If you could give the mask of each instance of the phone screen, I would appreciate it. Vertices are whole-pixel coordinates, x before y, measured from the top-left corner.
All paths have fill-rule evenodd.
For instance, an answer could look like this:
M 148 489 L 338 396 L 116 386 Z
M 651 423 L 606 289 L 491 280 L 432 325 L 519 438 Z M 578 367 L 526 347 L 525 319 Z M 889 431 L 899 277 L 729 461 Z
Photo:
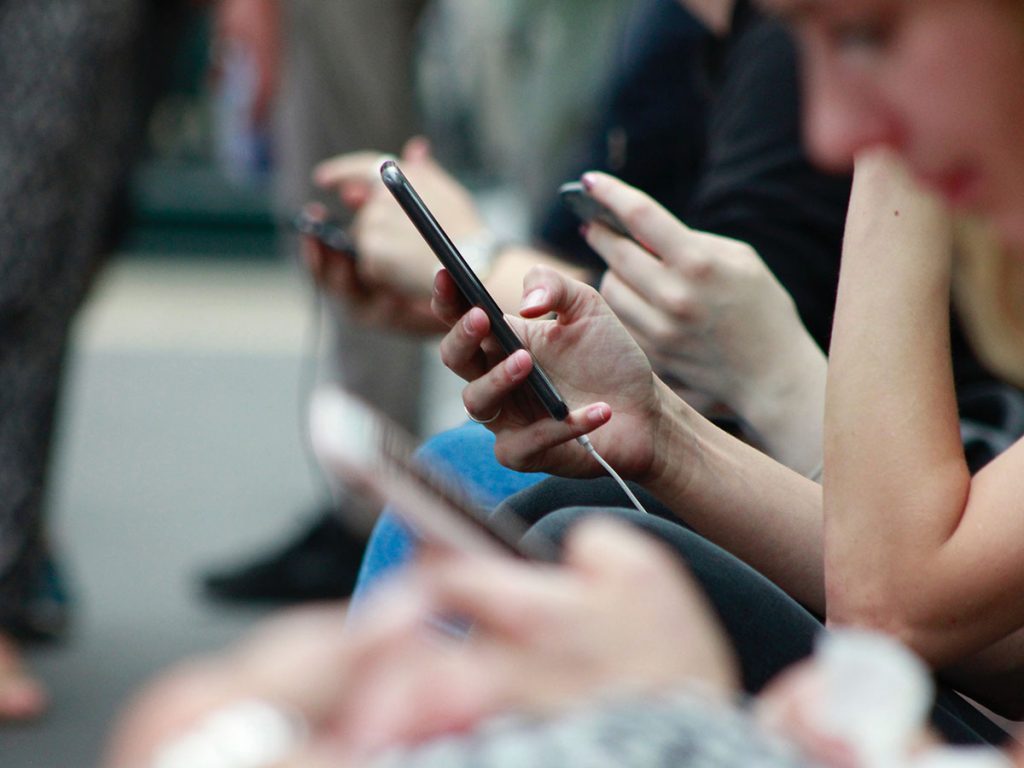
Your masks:
M 507 354 L 526 347 L 504 317 L 504 313 L 472 270 L 394 161 L 387 161 L 380 168 L 383 181 L 444 267 L 448 270 L 459 289 L 470 304 L 482 308 L 490 319 L 492 333 Z M 569 408 L 544 371 L 535 361 L 527 382 L 553 418 L 563 420 L 568 416 Z
M 319 219 L 305 212 L 301 212 L 293 218 L 293 226 L 299 233 L 313 237 L 330 249 L 354 259 L 358 258 L 355 243 L 340 223 L 329 219 Z
M 355 396 L 335 386 L 323 386 L 314 393 L 310 410 L 310 434 L 315 455 L 333 488 L 340 493 L 356 493 L 381 505 L 391 504 L 394 512 L 422 538 L 437 545 L 461 551 L 509 555 L 536 560 L 556 561 L 559 551 L 552 541 L 535 536 L 523 541 L 527 525 L 514 516 L 488 517 L 487 512 L 474 503 L 455 477 L 425 463 L 415 455 L 415 441 L 402 428 Z

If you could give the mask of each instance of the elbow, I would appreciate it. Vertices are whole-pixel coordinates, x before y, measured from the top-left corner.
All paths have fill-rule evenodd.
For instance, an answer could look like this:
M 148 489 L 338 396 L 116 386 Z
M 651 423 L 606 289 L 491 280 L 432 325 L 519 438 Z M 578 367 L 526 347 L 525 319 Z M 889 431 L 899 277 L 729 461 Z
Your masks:
M 921 613 L 919 602 L 898 598 L 907 591 L 880 585 L 860 585 L 856 588 L 838 588 L 830 583 L 827 588 L 827 625 L 831 628 L 859 628 L 883 633 L 895 639 L 922 658 L 931 668 L 946 661 L 945 652 L 940 642 L 941 634 L 936 632 L 934 623 Z
M 905 615 L 889 606 L 876 603 L 869 604 L 848 604 L 835 608 L 830 605 L 827 614 L 827 624 L 830 629 L 855 628 L 874 631 L 885 634 L 899 641 L 917 653 L 919 644 L 916 640 L 919 633 Z

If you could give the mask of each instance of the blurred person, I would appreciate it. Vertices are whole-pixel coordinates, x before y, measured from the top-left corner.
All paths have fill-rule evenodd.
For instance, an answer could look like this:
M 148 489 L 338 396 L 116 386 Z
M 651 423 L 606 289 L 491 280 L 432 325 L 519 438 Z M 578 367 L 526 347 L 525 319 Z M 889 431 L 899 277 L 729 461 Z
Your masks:
M 737 695 L 735 663 L 716 619 L 690 577 L 660 544 L 617 523 L 590 521 L 571 534 L 563 566 L 540 566 L 506 558 L 433 553 L 374 600 L 372 608 L 342 629 L 343 612 L 336 606 L 296 611 L 267 623 L 234 649 L 181 665 L 160 677 L 126 706 L 110 741 L 104 765 L 110 768 L 189 765 L 315 768 L 350 766 L 618 765 L 633 768 L 688 765 L 868 768 L 886 757 L 890 766 L 943 759 L 940 765 L 1008 766 L 995 752 L 942 750 L 921 726 L 929 695 L 927 677 L 919 663 L 892 641 L 856 633 L 826 638 L 811 663 L 789 670 L 750 706 Z M 431 617 L 454 611 L 476 619 L 474 634 L 465 640 L 440 632 Z M 873 732 L 882 717 L 894 719 L 885 733 Z M 638 633 L 638 625 L 663 631 Z M 870 701 L 875 711 L 857 710 Z
M 19 644 L 64 637 L 69 619 L 68 590 L 44 516 L 54 425 L 70 328 L 76 311 L 123 221 L 124 185 L 142 133 L 143 118 L 159 87 L 161 56 L 149 61 L 139 56 L 144 45 L 152 53 L 172 38 L 181 4 L 118 0 L 46 0 L 39 2 L 10 2 L 0 5 L 0 309 L 0 553 L 0 721 L 38 716 L 46 707 L 48 696 L 20 659 Z
M 819 173 L 810 166 L 800 143 L 794 55 L 788 38 L 741 2 L 733 28 L 695 16 L 674 0 L 637 2 L 626 31 L 600 128 L 591 139 L 588 159 L 575 161 L 566 176 L 593 167 L 615 170 L 702 229 L 743 239 L 726 249 L 728 260 L 706 259 L 710 266 L 698 297 L 714 284 L 714 296 L 725 297 L 741 284 L 748 301 L 736 302 L 746 318 L 772 316 L 770 323 L 752 319 L 763 366 L 703 366 L 709 381 L 690 376 L 691 389 L 699 389 L 709 402 L 727 402 L 746 419 L 745 426 L 775 455 L 811 474 L 820 463 L 820 406 L 823 398 L 824 358 L 818 346 L 827 346 L 848 180 Z M 430 155 L 420 141 L 409 146 L 401 165 L 502 305 L 511 310 L 517 305 L 523 274 L 536 263 L 547 263 L 571 275 L 596 281 L 608 265 L 578 236 L 579 223 L 557 200 L 539 226 L 536 246 L 497 241 L 463 189 Z M 359 211 L 353 231 L 366 253 L 360 273 L 367 278 L 343 296 L 385 320 L 400 313 L 374 309 L 374 291 L 387 295 L 393 288 L 375 288 L 381 280 L 400 287 L 411 306 L 426 299 L 437 261 L 385 190 L 377 188 Z M 469 456 L 492 457 L 491 437 L 480 427 L 440 436 L 427 443 L 425 453 L 465 472 Z M 673 352 L 677 358 L 734 359 L 742 353 L 730 339 L 702 334 L 696 321 L 674 318 L 678 335 Z M 348 195 L 365 185 L 375 153 L 362 153 L 332 160 L 318 168 L 318 179 Z M 407 556 L 408 538 L 387 519 L 376 530 L 360 583 Z M 515 476 L 492 462 L 474 458 L 471 478 L 492 504 L 543 476 Z M 726 377 L 743 380 L 751 395 L 769 387 L 774 396 L 791 377 L 793 359 L 815 371 L 820 386 L 801 385 L 784 392 L 759 413 L 726 391 Z M 330 291 L 346 291 L 347 266 L 321 252 L 315 269 Z M 814 338 L 803 329 L 778 279 L 795 297 L 796 307 Z M 660 282 L 686 279 L 667 268 Z M 763 90 L 773 97 L 751 99 Z
M 411 141 L 401 164 L 457 243 L 467 243 L 469 258 L 505 309 L 517 307 L 523 274 L 537 262 L 593 282 L 607 266 L 602 293 L 664 376 L 687 385 L 691 402 L 725 404 L 739 419 L 744 435 L 778 461 L 810 477 L 820 476 L 826 349 L 831 326 L 849 179 L 820 172 L 809 163 L 800 138 L 798 82 L 795 51 L 785 31 L 745 3 L 719 2 L 701 24 L 674 1 L 641 3 L 615 86 L 602 132 L 592 140 L 596 167 L 621 166 L 624 174 L 654 188 L 654 197 L 686 220 L 687 247 L 657 261 L 641 250 L 605 249 L 599 256 L 579 238 L 571 215 L 556 203 L 535 247 L 490 240 L 495 252 L 480 264 L 477 246 L 487 228 L 468 195 L 418 141 Z M 401 296 L 423 296 L 437 262 L 386 191 L 366 184 L 376 153 L 358 153 L 322 164 L 318 178 L 348 194 L 353 188 L 373 191 L 355 221 L 354 235 L 366 245 L 361 277 L 322 250 L 313 263 L 320 280 L 377 319 L 426 317 L 423 312 L 400 312 Z M 975 471 L 1020 435 L 1024 424 L 1012 417 L 1024 407 L 1019 391 L 1002 386 L 979 364 L 955 324 L 953 349 L 962 431 Z M 431 439 L 423 454 L 445 463 L 481 488 L 480 501 L 488 507 L 547 476 L 509 472 L 493 461 L 493 439 L 482 427 L 472 426 Z M 360 578 L 360 588 L 410 555 L 408 532 L 387 516 L 375 529 Z M 553 510 L 560 503 L 617 504 L 622 492 L 606 480 L 589 483 L 550 481 L 537 488 L 534 503 Z M 613 158 L 611 145 L 627 149 Z M 376 293 L 389 298 L 377 306 Z M 408 298 L 407 308 L 424 299 Z M 385 280 L 387 288 L 367 288 Z
M 412 66 L 417 23 L 427 0 L 362 0 L 342 3 L 319 0 L 219 0 L 215 33 L 221 50 L 235 49 L 248 52 L 256 85 L 252 106 L 254 124 L 264 124 L 272 137 L 277 212 L 288 223 L 318 190 L 309 182 L 312 167 L 326 157 L 370 144 L 384 151 L 397 151 L 405 138 L 416 130 L 420 120 L 414 95 Z M 269 551 L 236 565 L 213 570 L 203 580 L 207 594 L 222 600 L 283 602 L 344 596 L 351 590 L 363 548 L 363 540 L 336 520 L 344 500 L 312 516 L 294 537 Z M 329 376 L 366 399 L 412 432 L 419 433 L 421 420 L 423 349 L 421 341 L 364 324 L 344 304 L 330 303 L 328 328 L 330 337 Z M 289 250 L 295 248 L 295 236 L 286 236 Z
M 424 121 L 444 152 L 485 185 L 508 179 L 508 167 L 534 170 L 519 175 L 517 187 L 537 188 L 537 176 L 553 181 L 552 157 L 574 153 L 580 132 L 591 124 L 596 96 L 605 80 L 595 76 L 580 84 L 577 69 L 604 71 L 607 43 L 630 0 L 571 3 L 518 0 L 495 7 L 459 0 L 369 6 L 305 3 L 283 6 L 275 0 L 225 0 L 220 6 L 219 32 L 226 50 L 232 39 L 253 50 L 258 72 L 254 111 L 266 117 L 277 89 L 282 90 L 277 155 L 283 171 L 282 211 L 294 213 L 302 202 L 314 197 L 309 180 L 310 165 L 348 147 L 375 146 L 374 154 L 396 150 L 420 118 L 409 113 L 413 102 L 408 72 L 414 25 L 422 38 L 414 66 Z M 337 377 L 415 433 L 423 419 L 415 392 L 421 385 L 419 362 L 413 358 L 416 342 L 405 332 L 438 333 L 425 296 L 418 308 L 409 306 L 401 296 L 375 285 L 380 300 L 368 309 L 355 293 L 335 307 Z M 361 549 L 350 533 L 337 522 L 337 509 L 328 509 L 285 546 L 244 566 L 211 574 L 205 581 L 210 594 L 224 599 L 292 601 L 347 593 Z M 334 58 L 331 81 L 344 82 L 325 97 L 319 69 Z M 347 208 L 363 204 L 360 189 L 350 189 L 341 199 Z M 358 40 L 339 46 L 327 37 L 336 28 Z M 695 85 L 689 79 L 678 87 L 688 100 Z M 372 24 L 373 14 L 391 14 L 382 24 Z M 585 4 L 587 20 L 580 24 L 578 10 Z M 335 195 L 328 195 L 327 208 L 336 207 Z M 283 60 L 283 76 L 272 75 Z M 412 9 L 429 6 L 422 14 Z M 507 209 L 501 215 L 516 219 Z
M 1014 110 L 1020 106 L 1020 58 L 1024 53 L 1018 2 L 893 3 L 900 15 L 871 16 L 879 10 L 878 3 L 800 4 L 779 0 L 772 5 L 791 14 L 814 54 L 809 58 L 813 125 L 826 157 L 836 162 L 855 152 L 900 138 L 899 149 L 906 154 L 932 145 L 935 160 L 949 161 L 973 147 L 980 154 L 968 167 L 980 195 L 968 198 L 950 194 L 962 188 L 951 184 L 941 187 L 951 198 L 994 220 L 1003 239 L 1020 245 L 1018 221 L 1024 221 L 1024 199 L 1012 189 L 1021 174 Z M 1001 500 L 1017 475 L 1014 450 L 993 462 L 972 481 L 961 467 L 964 461 L 955 426 L 945 333 L 952 255 L 947 256 L 950 233 L 947 214 L 934 201 L 918 197 L 888 154 L 860 156 L 855 194 L 863 197 L 852 208 L 848 250 L 859 249 L 852 262 L 845 263 L 833 355 L 849 355 L 830 374 L 830 386 L 839 372 L 868 387 L 872 398 L 865 403 L 839 383 L 840 425 L 846 426 L 847 404 L 857 404 L 856 415 L 867 428 L 842 430 L 865 446 L 850 456 L 842 432 L 826 454 L 825 493 L 837 493 L 840 502 L 847 491 L 845 457 L 853 464 L 848 471 L 859 471 L 866 457 L 890 492 L 906 485 L 921 469 L 904 464 L 935 461 L 934 451 L 942 455 L 940 470 L 950 468 L 968 484 L 978 482 L 976 506 L 967 512 L 972 521 L 979 508 L 982 514 L 997 500 L 996 510 L 1013 510 L 1013 498 Z M 970 563 L 969 572 L 955 572 L 956 582 L 940 584 L 957 606 L 995 612 L 966 623 L 942 621 L 942 632 L 904 635 L 911 641 L 925 639 L 924 648 L 934 654 L 932 643 L 948 642 L 947 653 L 993 635 L 993 621 L 1008 626 L 1014 619 L 1016 590 L 1010 582 L 1021 569 L 1000 563 L 1013 548 L 1013 521 L 999 520 L 997 526 L 970 525 L 960 530 L 962 511 L 946 536 L 968 538 L 968 542 L 950 541 L 948 571 L 960 553 L 973 554 L 970 538 L 992 530 L 996 535 Z M 820 509 L 820 492 L 793 474 L 773 469 L 770 461 L 703 427 L 698 419 L 686 419 L 698 432 L 675 432 L 681 448 L 703 447 L 701 471 L 688 471 L 686 462 L 674 465 L 692 483 L 681 490 L 692 495 L 718 479 L 732 484 L 734 493 L 725 487 L 726 499 L 751 504 L 746 511 L 766 511 L 772 500 L 781 502 L 773 526 L 787 523 L 786 507 L 807 503 Z M 887 562 L 866 580 L 900 577 L 941 579 L 942 573 L 923 568 L 887 567 L 890 562 L 904 563 L 908 554 L 914 556 L 914 565 L 927 565 L 912 548 L 934 546 L 935 537 L 899 536 L 895 542 L 889 529 L 880 537 L 875 532 L 892 526 L 949 524 L 933 515 L 900 514 L 917 507 L 891 492 L 886 494 L 886 520 L 879 520 L 870 507 L 855 510 L 873 518 L 860 539 L 828 537 L 843 549 L 862 540 L 874 547 L 898 547 L 884 553 Z M 561 442 L 601 424 L 609 425 L 610 409 L 593 403 L 575 411 L 566 425 L 546 424 L 534 429 L 531 443 L 515 439 L 515 425 L 505 421 L 512 450 L 535 451 L 537 437 L 550 443 L 552 458 Z M 477 375 L 491 368 L 482 358 L 467 353 L 461 359 L 477 385 L 472 392 L 478 406 L 503 397 L 502 373 L 516 374 L 517 362 L 526 369 L 530 363 L 521 356 L 483 380 Z M 901 383 L 915 386 L 894 388 L 904 395 L 909 390 L 933 418 L 911 419 L 905 406 L 890 411 L 887 392 L 879 401 L 873 381 L 894 370 L 902 372 Z M 539 270 L 532 285 L 558 294 L 553 303 L 587 293 L 587 288 Z M 453 336 L 448 340 L 453 352 L 475 351 L 486 332 L 484 317 L 473 311 L 462 330 L 477 338 L 465 345 Z M 894 457 L 889 445 L 901 437 L 894 423 L 911 432 L 941 430 L 941 434 Z M 437 283 L 436 302 L 446 317 L 458 316 L 454 287 L 442 274 Z M 879 590 L 874 593 L 874 605 L 887 609 L 879 598 L 911 596 L 906 605 L 930 598 L 927 582 L 915 589 Z M 992 600 L 968 600 L 963 593 L 983 588 L 991 579 L 1003 581 Z M 541 353 L 551 345 L 537 332 L 526 336 L 538 359 L 553 371 L 558 369 Z M 478 595 L 481 584 L 476 563 L 456 582 Z M 884 28 L 893 36 L 864 36 L 881 18 L 901 26 Z M 961 503 L 965 496 L 942 487 L 937 503 Z M 543 606 L 547 590 L 531 588 L 527 604 Z M 842 589 L 828 594 L 843 601 L 855 581 L 831 582 Z M 856 56 L 836 58 L 835 43 L 853 45 Z M 904 228 L 901 223 L 910 200 L 917 224 Z M 855 89 L 829 90 L 856 73 Z M 872 478 L 858 484 L 858 495 L 875 493 Z M 967 48 L 950 47 L 945 41 L 947 34 L 962 42 L 966 33 Z M 860 11 L 860 27 L 849 27 L 847 12 Z M 963 110 L 961 100 L 966 96 L 979 99 L 972 110 Z M 490 599 L 474 603 L 482 611 L 502 604 Z M 522 638 L 520 609 L 510 636 Z M 548 302 L 538 301 L 529 306 L 530 313 L 546 311 Z M 1006 683 L 1013 683 L 1012 665 L 1000 669 Z M 663 583 L 649 572 L 642 583 L 659 587 Z M 897 313 L 894 322 L 880 322 L 879 312 Z M 626 590 L 632 608 L 641 604 L 634 590 Z M 558 628 L 574 627 L 556 610 Z M 925 74 L 939 77 L 925 89 L 920 78 Z M 830 491 L 833 470 L 841 475 L 836 491 Z M 1013 642 L 998 647 L 1010 661 Z M 886 63 L 882 70 L 859 70 L 859 66 Z M 601 306 L 589 298 L 581 314 Z M 914 379 L 914 372 L 934 374 L 941 356 L 939 374 Z M 523 586 L 523 577 L 496 582 Z M 609 551 L 624 545 L 617 532 Z M 503 406 L 524 413 L 512 400 L 506 399 Z M 898 472 L 900 487 L 884 482 Z M 660 438 L 671 438 L 672 429 L 660 429 Z M 715 474 L 710 462 L 730 471 Z M 830 390 L 828 419 L 836 398 Z M 611 191 L 594 178 L 594 189 Z M 830 559 L 825 569 L 844 567 Z M 889 258 L 884 263 L 876 260 L 880 250 Z M 826 519 L 843 509 L 826 509 Z M 668 469 L 670 464 L 662 460 L 656 469 Z M 942 274 L 928 274 L 929 264 Z M 879 423 L 886 439 L 878 440 Z M 879 132 L 879 128 L 900 128 L 891 132 Z M 477 682 L 495 678 L 471 676 Z M 589 640 L 602 634 L 586 632 Z M 492 621 L 487 628 L 504 626 Z M 768 525 L 760 533 L 773 533 Z M 466 606 L 464 598 L 453 605 Z M 864 215 L 870 209 L 880 215 Z M 648 639 L 657 633 L 640 634 Z
M 747 560 L 807 605 L 817 606 L 832 623 L 874 626 L 898 635 L 961 690 L 1005 715 L 1019 712 L 1019 616 L 1014 599 L 1021 570 L 1015 563 L 1017 444 L 975 474 L 969 472 L 960 438 L 949 353 L 948 311 L 954 248 L 952 221 L 943 204 L 917 191 L 890 153 L 860 154 L 847 232 L 827 397 L 824 491 L 784 471 L 713 431 L 660 385 L 642 384 L 651 374 L 636 362 L 604 368 L 603 389 L 609 400 L 580 408 L 563 424 L 547 423 L 510 395 L 531 364 L 520 354 L 495 368 L 478 355 L 487 321 L 475 310 L 454 327 L 446 342 L 448 359 L 472 381 L 464 394 L 471 413 L 502 415 L 488 427 L 497 432 L 500 455 L 511 465 L 583 474 L 597 470 L 580 462 L 567 438 L 608 425 L 593 434 L 616 458 L 609 461 L 639 479 L 695 527 Z M 1015 193 L 1021 153 L 1014 126 L 1022 104 L 1017 72 L 1024 55 L 1019 3 L 969 4 L 952 1 L 940 4 L 899 4 L 900 16 L 886 16 L 876 5 L 772 3 L 793 16 L 810 53 L 808 132 L 819 158 L 836 164 L 879 144 L 904 155 L 911 169 L 949 202 L 985 215 L 1010 247 L 1020 248 L 1024 203 Z M 523 313 L 532 318 L 560 309 L 558 324 L 593 323 L 606 314 L 581 286 L 539 270 L 527 281 Z M 641 230 L 646 226 L 656 250 L 672 247 L 667 219 L 597 175 L 589 180 L 593 193 Z M 573 336 L 568 327 L 553 335 L 540 324 L 526 323 L 519 332 L 556 381 L 573 380 L 572 362 L 553 340 Z M 973 45 L 971 68 L 946 58 L 946 39 L 968 32 Z M 455 295 L 443 279 L 434 298 L 450 312 Z M 926 161 L 947 170 L 948 175 L 928 176 Z M 966 93 L 979 100 L 966 113 L 960 101 Z M 607 238 L 607 230 L 593 227 L 590 241 Z M 595 350 L 574 348 L 568 357 L 593 355 Z
M 538 566 L 497 558 L 437 553 L 376 598 L 373 608 L 343 630 L 343 613 L 336 607 L 279 618 L 229 654 L 189 664 L 162 679 L 129 704 L 111 742 L 106 764 L 113 768 L 149 765 L 164 741 L 191 730 L 208 713 L 241 700 L 259 698 L 302 713 L 313 729 L 307 751 L 281 762 L 294 766 L 370 764 L 388 747 L 415 744 L 439 735 L 466 731 L 490 715 L 506 712 L 552 716 L 599 696 L 609 698 L 665 692 L 690 685 L 710 702 L 727 699 L 736 681 L 733 663 L 714 619 L 695 588 L 661 546 L 616 524 L 585 526 L 572 537 L 564 566 Z M 471 643 L 437 631 L 429 616 L 454 609 L 481 620 Z M 536 740 L 537 725 L 527 725 L 506 747 L 506 761 Z M 450 765 L 490 764 L 479 751 L 449 754 Z M 650 576 L 648 601 L 631 599 L 632 583 Z M 631 637 L 632 626 L 661 623 L 672 631 Z M 575 764 L 571 739 L 556 752 L 563 764 Z M 620 667 L 625 646 L 638 652 L 629 668 Z M 592 646 L 586 654 L 578 653 L 585 637 Z M 636 622 L 622 622 L 620 610 L 630 613 Z M 496 590 L 482 601 L 484 584 Z M 575 620 L 563 621 L 562 612 L 568 610 Z M 509 632 L 511 620 L 520 626 L 516 633 Z M 403 764 L 418 765 L 413 754 Z M 475 571 L 472 585 L 464 579 Z
M 521 206 L 529 222 L 548 207 L 551 189 L 561 181 L 567 158 L 577 158 L 599 125 L 601 101 L 607 96 L 609 70 L 620 67 L 620 56 L 626 56 L 624 37 L 655 31 L 635 29 L 648 0 L 506 0 L 499 4 L 482 4 L 474 0 L 435 0 L 425 12 L 416 64 L 416 85 L 423 111 L 424 132 L 434 143 L 439 160 L 480 194 L 502 190 L 499 216 L 519 219 Z

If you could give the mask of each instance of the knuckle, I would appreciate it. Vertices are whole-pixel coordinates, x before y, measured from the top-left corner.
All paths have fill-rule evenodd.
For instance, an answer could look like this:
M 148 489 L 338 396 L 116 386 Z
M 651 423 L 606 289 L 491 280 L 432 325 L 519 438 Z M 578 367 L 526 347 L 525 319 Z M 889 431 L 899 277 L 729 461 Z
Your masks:
M 705 283 L 710 281 L 716 275 L 716 260 L 705 254 L 694 254 L 689 258 L 686 273 L 688 278 L 696 282 Z
M 628 229 L 634 232 L 644 232 L 649 225 L 655 212 L 653 207 L 646 200 L 632 200 L 623 209 L 621 213 L 621 219 Z
M 463 405 L 466 411 L 470 414 L 476 415 L 477 413 L 478 404 L 473 396 L 470 392 L 468 387 L 463 390 L 462 397 Z
M 442 343 L 440 349 L 440 358 L 444 366 L 450 370 L 455 370 L 459 363 L 460 356 L 455 353 L 453 344 L 449 336 Z
M 543 422 L 534 422 L 526 431 L 527 444 L 535 446 L 545 446 L 548 441 L 545 426 Z
M 677 350 L 681 342 L 681 335 L 673 324 L 665 322 L 661 323 L 657 323 L 650 333 L 650 343 L 653 345 L 655 352 L 662 355 L 669 354 Z
M 509 445 L 509 440 L 500 438 L 496 440 L 494 447 L 494 454 L 499 463 L 506 467 L 517 470 L 524 468 L 524 463 L 519 452 Z
M 663 286 L 660 293 L 659 303 L 663 310 L 671 316 L 680 320 L 690 320 L 695 316 L 696 304 L 692 292 L 680 284 L 669 284 Z

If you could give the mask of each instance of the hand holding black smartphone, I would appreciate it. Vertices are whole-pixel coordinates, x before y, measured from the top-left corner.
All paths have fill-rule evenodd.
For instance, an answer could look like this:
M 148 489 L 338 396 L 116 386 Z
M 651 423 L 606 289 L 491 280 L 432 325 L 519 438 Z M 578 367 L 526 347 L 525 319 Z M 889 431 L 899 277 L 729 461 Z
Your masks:
M 303 210 L 293 220 L 293 226 L 301 234 L 313 237 L 329 249 L 347 256 L 353 259 L 357 259 L 357 250 L 353 240 L 339 222 L 329 219 L 318 218 Z
M 467 263 L 394 161 L 388 161 L 382 165 L 380 171 L 382 180 L 444 267 L 450 274 L 466 300 L 472 305 L 482 308 L 489 317 L 492 332 L 507 355 L 526 347 L 506 320 L 499 306 Z M 527 382 L 553 418 L 563 420 L 569 415 L 568 407 L 542 368 L 535 361 Z
M 638 242 L 634 236 L 616 214 L 592 197 L 582 184 L 577 181 L 562 184 L 558 191 L 561 200 L 583 223 L 599 222 L 618 234 L 634 241 Z

